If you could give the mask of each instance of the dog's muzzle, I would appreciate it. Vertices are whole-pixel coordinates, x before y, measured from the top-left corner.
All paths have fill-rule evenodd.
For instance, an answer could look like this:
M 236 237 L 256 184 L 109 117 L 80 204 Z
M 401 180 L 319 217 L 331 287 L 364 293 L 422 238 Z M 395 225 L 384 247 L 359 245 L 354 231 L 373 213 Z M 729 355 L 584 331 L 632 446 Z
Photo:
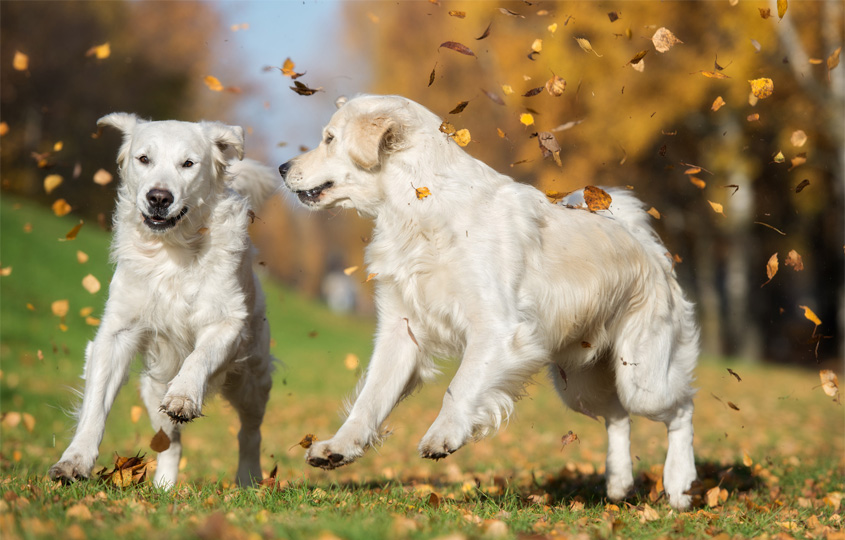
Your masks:
M 160 189 L 152 189 L 147 193 L 146 197 L 149 214 L 141 212 L 145 223 L 150 229 L 157 231 L 163 231 L 174 227 L 179 220 L 188 212 L 188 207 L 183 207 L 181 211 L 175 216 L 171 217 L 167 217 L 171 206 L 174 200 L 173 194 L 169 191 Z
M 296 190 L 294 192 L 302 203 L 313 203 L 318 201 L 323 191 L 333 186 L 333 182 L 329 181 L 314 188 L 306 190 Z

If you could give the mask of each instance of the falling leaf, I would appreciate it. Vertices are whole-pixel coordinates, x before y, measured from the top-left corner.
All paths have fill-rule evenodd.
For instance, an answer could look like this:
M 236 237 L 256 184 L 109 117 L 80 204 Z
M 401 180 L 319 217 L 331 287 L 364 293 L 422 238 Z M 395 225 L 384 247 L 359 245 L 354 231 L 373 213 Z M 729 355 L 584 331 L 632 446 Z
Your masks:
M 523 125 L 528 126 L 530 126 L 534 124 L 534 118 L 532 114 L 528 113 L 522 113 L 520 116 L 520 121 Z
M 831 71 L 839 65 L 839 60 L 841 51 L 841 47 L 838 47 L 827 59 L 826 64 L 827 62 L 828 71 Z
M 357 266 L 351 266 L 344 269 L 343 272 L 345 275 L 349 276 L 355 272 L 359 269 L 359 266 L 355 265 Z
M 65 240 L 70 241 L 76 238 L 84 223 L 81 219 L 78 224 L 73 227 L 65 236 Z M 77 252 L 77 257 L 79 260 L 79 253 L 83 252 Z M 87 254 L 86 256 L 86 262 L 87 260 Z M 79 262 L 84 262 L 83 260 Z
M 706 77 L 710 78 L 719 79 L 726 79 L 731 78 L 720 72 L 708 71 L 701 70 L 703 71 L 699 71 L 699 74 L 700 73 Z
M 573 121 L 567 122 L 556 127 L 551 130 L 553 132 L 559 132 L 567 130 L 572 128 L 578 125 L 584 121 L 582 120 Z
M 97 293 L 101 287 L 100 283 L 94 275 L 88 274 L 83 278 L 82 283 L 83 287 L 90 293 L 93 294 Z
M 557 23 L 550 24 L 547 28 L 548 31 L 553 34 L 555 33 L 558 27 Z
M 466 17 L 466 12 L 462 11 L 451 10 L 448 13 L 450 16 L 462 19 Z
M 482 34 L 482 35 L 477 38 L 474 39 L 478 40 L 482 40 L 486 38 L 490 35 L 491 27 L 492 27 L 492 23 L 493 22 L 489 23 L 487 27 Z
M 160 453 L 166 451 L 171 445 L 171 441 L 168 435 L 160 428 L 150 441 L 150 448 L 155 452 Z
M 312 95 L 323 90 L 321 87 L 317 88 L 311 88 L 299 81 L 294 81 L 294 86 L 290 87 L 289 88 L 299 95 L 308 96 Z
M 651 215 L 656 219 L 661 219 L 661 216 L 658 210 L 653 207 L 652 207 L 646 212 Z
M 12 268 L 11 266 L 3 268 L 0 268 L 0 276 L 5 277 L 10 276 L 12 272 Z
M 647 50 L 642 50 L 635 55 L 626 65 L 630 64 L 635 65 L 641 62 L 648 52 Z
M 209 75 L 204 78 L 204 82 L 209 89 L 213 91 L 219 92 L 224 90 L 224 87 L 220 81 L 216 77 Z
M 748 80 L 751 86 L 751 90 L 754 96 L 759 99 L 764 99 L 772 95 L 773 91 L 773 81 L 768 78 L 759 78 L 761 79 Z
M 748 116 L 747 117 L 747 121 L 750 122 L 758 121 L 759 119 L 759 115 L 758 113 L 754 113 Z
M 143 413 L 143 408 L 136 405 L 131 407 L 130 412 L 130 419 L 133 424 L 137 423 L 140 419 Z
M 826 395 L 835 398 L 838 396 L 839 392 L 837 375 L 832 370 L 824 369 L 819 372 L 822 388 Z
M 439 48 L 445 48 L 453 50 L 461 54 L 475 57 L 476 55 L 466 46 L 458 42 L 451 41 L 447 41 L 440 44 Z
M 80 309 L 79 314 L 81 317 L 85 317 L 91 315 L 92 312 L 93 314 L 93 307 L 87 306 Z
M 0 122 L 0 137 L 4 136 L 9 133 L 9 128 L 8 124 L 4 121 Z
M 580 445 L 580 441 L 578 436 L 570 430 L 567 434 L 561 437 L 561 443 L 562 445 L 561 450 L 569 444 L 578 441 Z
M 365 280 L 364 283 L 368 282 L 374 279 L 378 274 L 379 273 L 370 273 Z
M 60 185 L 61 185 L 63 181 L 63 176 L 56 174 L 51 174 L 44 178 L 43 182 L 45 193 L 49 194 Z
M 773 161 L 776 163 L 783 163 L 785 162 L 785 158 L 784 154 L 780 151 L 774 156 Z
M 732 409 L 738 411 L 740 411 L 740 409 L 737 405 L 730 401 L 727 401 L 727 405 Z
M 727 368 L 727 370 L 732 376 L 736 378 L 738 382 L 741 382 L 742 380 L 740 376 L 730 368 Z
M 27 55 L 16 50 L 13 59 L 13 69 L 19 71 L 26 71 L 28 68 L 28 64 L 29 60 Z
M 612 11 L 607 14 L 609 18 L 610 22 L 614 22 L 619 19 L 619 16 L 618 12 Z
M 538 135 L 538 140 L 542 154 L 544 158 L 552 157 L 558 166 L 561 166 L 560 155 L 561 148 L 553 133 L 549 132 L 540 132 Z
M 303 448 L 308 450 L 312 444 L 318 440 L 317 436 L 309 433 L 304 436 L 297 444 Z
M 499 128 L 497 128 L 497 135 L 501 138 L 507 138 L 506 133 Z
M 711 507 L 715 507 L 719 505 L 720 501 L 719 497 L 721 489 L 719 486 L 715 486 L 707 491 L 705 495 L 705 503 Z
M 751 467 L 753 465 L 753 461 L 749 455 L 745 450 L 743 450 L 743 454 L 742 461 L 743 465 L 747 467 Z
M 612 199 L 610 195 L 605 191 L 595 186 L 586 186 L 583 191 L 584 200 L 588 209 L 592 212 L 596 212 L 600 210 L 605 210 L 609 209 Z
M 52 312 L 55 316 L 60 317 L 64 317 L 67 315 L 69 308 L 69 301 L 65 299 L 52 302 L 51 307 Z
M 470 133 L 468 129 L 460 129 L 450 136 L 458 145 L 462 147 L 466 147 L 471 141 L 471 137 Z
M 418 200 L 421 200 L 431 195 L 429 188 L 425 187 L 421 187 L 419 188 L 414 188 L 415 190 L 416 196 Z
M 800 153 L 790 160 L 791 167 L 788 170 L 790 171 L 803 164 L 807 162 L 806 153 Z
M 61 141 L 57 141 L 53 146 L 53 150 L 54 152 L 58 152 L 62 150 L 63 148 L 63 142 Z
M 820 326 L 822 323 L 820 319 L 816 315 L 809 307 L 801 305 L 797 307 L 804 309 L 804 317 L 812 322 L 817 326 Z
M 281 68 L 269 68 L 272 69 L 279 69 L 282 75 L 290 78 L 294 80 L 304 75 L 307 72 L 295 72 L 295 64 L 290 57 L 287 57 L 283 63 Z
M 431 71 L 429 78 L 428 87 L 432 85 L 435 80 L 436 72 L 435 72 L 437 63 L 436 65 L 436 62 L 435 64 Z
M 358 368 L 360 363 L 358 356 L 352 353 L 346 355 L 344 361 L 344 365 L 348 371 L 354 370 Z
M 467 101 L 463 101 L 459 103 L 447 114 L 458 114 L 462 112 L 467 106 L 469 102 Z
M 103 186 L 107 185 L 112 182 L 113 178 L 112 174 L 105 170 L 101 168 L 93 175 L 93 181 L 97 184 Z
M 676 37 L 673 33 L 664 27 L 660 27 L 652 37 L 652 42 L 656 50 L 661 53 L 665 53 L 676 44 L 683 42 Z
M 787 10 L 788 2 L 787 0 L 777 0 L 777 7 L 779 19 L 783 19 Z
M 771 9 L 769 8 L 760 8 L 758 7 L 759 12 L 762 19 L 767 19 L 771 17 Z
M 794 271 L 798 272 L 804 270 L 803 260 L 800 254 L 795 250 L 790 250 L 784 262 L 785 265 L 792 267 Z
M 22 420 L 25 428 L 28 432 L 32 433 L 34 429 L 36 422 L 35 418 L 31 414 L 24 412 L 22 415 Z
M 443 121 L 439 127 L 439 130 L 444 133 L 448 135 L 452 135 L 453 134 L 457 131 L 453 124 L 450 123 L 446 121 Z
M 508 16 L 515 17 L 524 18 L 524 16 L 523 16 L 518 13 L 505 8 L 499 8 L 499 11 L 503 14 Z
M 537 87 L 532 89 L 531 89 L 524 94 L 523 93 L 523 97 L 532 97 L 538 95 L 543 89 L 543 87 Z
M 411 328 L 410 327 L 409 319 L 407 318 L 402 318 L 405 320 L 408 334 L 414 344 L 421 350 L 416 338 Z
M 644 59 L 641 58 L 635 63 L 630 64 L 632 68 L 633 69 L 638 72 L 643 73 L 645 68 L 645 63 Z M 623 90 L 624 92 L 624 88 L 623 86 Z
M 795 191 L 796 193 L 800 193 L 803 189 L 810 185 L 810 183 L 808 179 L 804 179 L 796 186 Z
M 555 75 L 545 83 L 545 88 L 548 93 L 554 97 L 560 97 L 563 93 L 566 87 L 566 81 L 562 78 L 556 75 Z
M 502 97 L 495 93 L 491 92 L 481 89 L 484 94 L 492 101 L 497 104 L 504 106 L 505 103 Z M 507 90 L 505 93 L 508 94 Z
M 531 46 L 531 50 L 536 53 L 540 53 L 542 50 L 542 39 L 537 38 L 533 41 Z
M 723 107 L 726 103 L 721 96 L 718 96 L 714 101 L 711 107 L 711 110 L 715 112 L 716 111 Z
M 712 208 L 714 212 L 715 212 L 724 216 L 723 206 L 721 204 L 713 202 L 708 200 L 708 202 Z
M 768 279 L 761 287 L 769 283 L 776 274 L 778 270 L 779 266 L 778 259 L 778 254 L 776 251 L 769 259 L 766 265 L 766 272 Z
M 110 46 L 108 42 L 101 45 L 94 46 L 89 49 L 85 54 L 85 56 L 95 56 L 96 58 L 101 60 L 109 57 L 111 53 Z
M 603 56 L 599 54 L 592 48 L 592 46 L 588 39 L 576 37 L 575 39 L 582 50 L 586 52 L 590 52 L 594 53 L 598 58 Z
M 82 251 L 77 251 L 76 256 L 77 254 L 77 260 L 80 264 L 84 264 L 85 263 L 89 260 L 89 256 L 85 253 Z

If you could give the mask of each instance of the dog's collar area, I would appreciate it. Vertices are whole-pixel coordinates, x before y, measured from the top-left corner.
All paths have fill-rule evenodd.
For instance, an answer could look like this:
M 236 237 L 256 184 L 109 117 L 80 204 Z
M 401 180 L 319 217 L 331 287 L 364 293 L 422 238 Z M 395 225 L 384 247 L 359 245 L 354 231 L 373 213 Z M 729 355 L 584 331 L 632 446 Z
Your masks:
M 147 215 L 142 213 L 144 220 L 144 224 L 154 231 L 163 231 L 174 227 L 179 220 L 188 212 L 188 208 L 186 205 L 175 217 L 167 218 Z
M 310 203 L 317 202 L 320 196 L 324 190 L 328 189 L 333 186 L 333 182 L 329 181 L 314 188 L 306 190 L 300 190 L 295 192 L 300 201 L 304 203 Z

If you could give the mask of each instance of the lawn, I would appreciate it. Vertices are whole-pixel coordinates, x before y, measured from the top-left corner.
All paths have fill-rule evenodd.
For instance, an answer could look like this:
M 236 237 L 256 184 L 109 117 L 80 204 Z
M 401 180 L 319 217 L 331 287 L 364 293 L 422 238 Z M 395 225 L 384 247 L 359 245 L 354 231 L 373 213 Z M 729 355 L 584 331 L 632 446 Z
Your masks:
M 633 447 L 638 493 L 626 502 L 612 505 L 605 499 L 602 475 L 606 440 L 602 424 L 565 409 L 542 376 L 501 432 L 438 462 L 423 461 L 416 454 L 416 443 L 436 416 L 453 364 L 444 364 L 444 377 L 399 405 L 390 420 L 391 436 L 357 463 L 329 473 L 306 466 L 299 441 L 308 433 L 327 439 L 340 424 L 339 410 L 352 391 L 371 350 L 373 321 L 339 315 L 265 278 L 274 354 L 285 363 L 277 372 L 263 432 L 262 464 L 267 478 L 259 488 L 238 489 L 232 485 L 236 460 L 237 417 L 226 403 L 216 398 L 204 410 L 206 416 L 186 427 L 180 484 L 167 493 L 141 482 L 121 487 L 103 477 L 65 487 L 48 480 L 45 472 L 58 458 L 72 435 L 73 388 L 80 388 L 84 345 L 93 335 L 105 300 L 111 268 L 107 256 L 109 234 L 93 223 L 85 223 L 74 240 L 64 239 L 79 218 L 55 216 L 48 210 L 5 195 L 0 202 L 0 269 L 0 437 L 0 535 L 4 538 L 318 538 L 510 538 L 514 537 L 737 538 L 843 538 L 841 501 L 845 490 L 845 417 L 842 406 L 821 391 L 817 366 L 785 367 L 703 357 L 698 370 L 695 444 L 700 481 L 696 507 L 685 513 L 673 512 L 659 492 L 660 467 L 665 451 L 665 428 L 640 418 L 633 419 Z M 155 456 L 148 446 L 153 435 L 141 407 L 135 372 L 111 412 L 97 469 L 113 468 L 116 456 Z M 93 294 L 82 285 L 90 273 L 102 286 Z M 53 302 L 67 300 L 67 313 L 56 316 Z M 560 439 L 571 431 L 578 439 L 564 446 Z M 361 359 L 357 368 L 348 355 Z

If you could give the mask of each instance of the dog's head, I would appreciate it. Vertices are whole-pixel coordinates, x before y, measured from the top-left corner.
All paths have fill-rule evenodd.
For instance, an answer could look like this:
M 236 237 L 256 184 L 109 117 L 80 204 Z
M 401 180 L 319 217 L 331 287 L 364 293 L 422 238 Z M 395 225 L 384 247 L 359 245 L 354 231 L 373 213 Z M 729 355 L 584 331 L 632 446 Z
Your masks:
M 388 195 L 390 174 L 384 174 L 389 165 L 412 150 L 422 155 L 408 160 L 414 168 L 416 162 L 435 157 L 425 157 L 425 148 L 429 140 L 445 141 L 445 136 L 437 130 L 440 120 L 424 107 L 402 97 L 363 95 L 347 101 L 338 101 L 339 108 L 323 131 L 323 137 L 320 146 L 278 167 L 287 186 L 305 206 L 316 209 L 336 207 L 353 208 L 366 215 L 376 215 L 379 206 Z M 403 187 L 412 190 L 409 185 L 403 183 Z
M 128 113 L 113 113 L 98 119 L 98 127 L 111 126 L 123 132 L 123 142 L 117 158 L 121 180 L 122 196 L 133 201 L 142 218 L 144 226 L 157 234 L 174 228 L 187 213 L 203 205 L 216 192 L 223 189 L 229 158 L 243 159 L 243 128 L 214 122 L 146 121 Z

